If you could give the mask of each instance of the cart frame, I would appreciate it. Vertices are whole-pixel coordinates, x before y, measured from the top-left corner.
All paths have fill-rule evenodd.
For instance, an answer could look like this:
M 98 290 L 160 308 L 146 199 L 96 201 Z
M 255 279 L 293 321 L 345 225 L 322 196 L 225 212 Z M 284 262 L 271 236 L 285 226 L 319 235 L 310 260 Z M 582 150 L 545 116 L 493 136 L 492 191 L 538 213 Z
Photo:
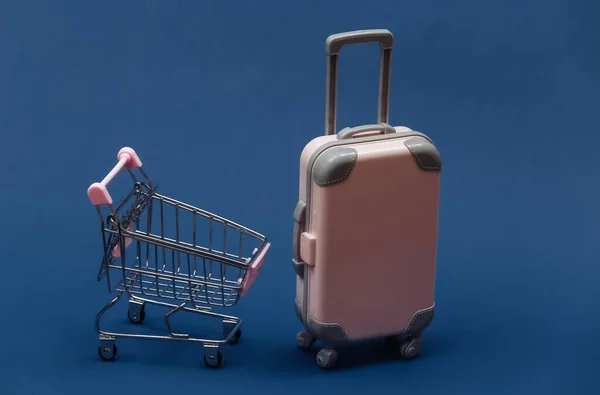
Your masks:
M 96 315 L 95 328 L 99 335 L 98 355 L 105 360 L 113 360 L 117 354 L 116 338 L 125 338 L 190 341 L 203 344 L 205 365 L 216 368 L 222 364 L 221 344 L 236 344 L 241 336 L 242 318 L 213 311 L 214 306 L 232 307 L 245 295 L 259 273 L 270 245 L 265 236 L 234 222 L 183 202 L 159 194 L 142 167 L 142 162 L 132 148 L 124 147 L 117 153 L 118 162 L 103 180 L 92 184 L 88 189 L 88 197 L 97 210 L 100 219 L 104 254 L 96 280 L 106 279 L 108 292 L 115 295 Z M 145 304 L 171 308 L 165 315 L 167 335 L 156 335 L 108 331 L 101 328 L 101 320 L 105 313 L 119 302 L 124 295 L 128 295 L 128 318 L 134 324 L 141 324 L 145 317 Z M 191 312 L 222 320 L 224 338 L 212 339 L 192 336 L 188 334 L 174 332 L 170 320 L 174 314 L 183 311 Z M 134 182 L 133 189 L 116 208 L 106 187 L 123 168 L 128 171 Z M 180 230 L 180 213 L 193 215 L 193 242 L 183 241 Z M 208 220 L 210 225 L 210 240 L 208 248 L 197 243 L 197 223 L 200 219 Z M 173 239 L 166 236 L 164 206 L 175 208 L 176 235 Z M 239 233 L 239 250 L 237 254 L 227 251 L 227 229 Z M 220 224 L 223 228 L 223 251 L 213 248 L 213 224 Z M 152 222 L 155 203 L 160 207 L 160 235 L 152 233 Z M 253 250 L 249 257 L 245 257 L 243 248 L 244 236 L 259 244 Z M 236 269 L 237 281 L 228 280 L 227 268 Z M 144 180 L 139 181 L 133 169 L 138 169 Z M 147 225 L 146 231 L 142 220 L 145 214 Z M 106 206 L 109 211 L 105 216 L 102 211 Z M 215 264 L 220 271 L 215 277 Z M 135 252 L 127 251 L 135 244 Z

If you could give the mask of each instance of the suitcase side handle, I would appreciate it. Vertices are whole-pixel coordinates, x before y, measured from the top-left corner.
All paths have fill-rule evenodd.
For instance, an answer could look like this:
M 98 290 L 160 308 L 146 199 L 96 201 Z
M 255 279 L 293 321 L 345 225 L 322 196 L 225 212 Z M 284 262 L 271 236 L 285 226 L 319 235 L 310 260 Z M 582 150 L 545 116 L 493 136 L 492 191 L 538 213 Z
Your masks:
M 388 29 L 373 29 L 369 30 L 361 30 L 331 35 L 327 38 L 325 48 L 328 55 L 327 71 L 326 94 L 325 135 L 335 135 L 336 127 L 337 93 L 337 58 L 342 47 L 346 45 L 365 43 L 378 42 L 381 48 L 380 65 L 379 92 L 378 115 L 377 123 L 388 123 L 389 119 L 390 76 L 391 72 L 391 55 L 393 43 L 393 35 Z
M 396 132 L 395 128 L 390 125 L 386 123 L 382 123 L 378 124 L 370 125 L 365 125 L 352 128 L 347 127 L 341 131 L 337 134 L 337 140 L 349 139 L 353 138 L 354 135 L 362 133 L 369 132 L 378 131 L 384 134 L 390 134 Z
M 301 245 L 301 236 L 304 231 L 305 224 L 306 218 L 306 204 L 303 200 L 299 200 L 294 211 L 294 215 L 293 240 L 293 257 L 292 261 L 294 270 L 299 277 L 304 278 L 304 268 L 305 262 L 303 262 L 300 255 Z

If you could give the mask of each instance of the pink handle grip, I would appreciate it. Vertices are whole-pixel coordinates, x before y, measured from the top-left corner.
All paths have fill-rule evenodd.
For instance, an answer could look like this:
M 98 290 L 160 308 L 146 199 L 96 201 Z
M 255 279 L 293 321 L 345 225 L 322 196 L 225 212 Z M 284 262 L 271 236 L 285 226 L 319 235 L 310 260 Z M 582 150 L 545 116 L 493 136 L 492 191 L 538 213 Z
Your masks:
M 102 181 L 93 183 L 88 189 L 88 196 L 92 204 L 96 206 L 101 205 L 112 204 L 113 200 L 108 191 L 107 186 L 118 173 L 124 168 L 129 169 L 142 167 L 142 163 L 135 151 L 131 148 L 127 147 L 123 147 L 117 154 L 118 163 L 115 166 L 106 176 Z

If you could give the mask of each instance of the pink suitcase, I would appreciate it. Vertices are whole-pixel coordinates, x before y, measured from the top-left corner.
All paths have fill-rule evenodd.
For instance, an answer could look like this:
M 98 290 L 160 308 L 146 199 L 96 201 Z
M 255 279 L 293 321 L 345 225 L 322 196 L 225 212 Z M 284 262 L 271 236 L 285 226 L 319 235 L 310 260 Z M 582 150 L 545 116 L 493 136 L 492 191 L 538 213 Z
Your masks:
M 328 64 L 326 99 L 326 134 L 308 143 L 300 156 L 299 201 L 294 212 L 293 265 L 297 275 L 296 313 L 306 329 L 297 335 L 297 346 L 308 350 L 317 339 L 325 346 L 317 355 L 317 365 L 326 369 L 334 366 L 337 360 L 336 347 L 352 341 L 381 338 L 394 345 L 402 358 L 413 359 L 419 354 L 422 343 L 421 333 L 431 323 L 434 313 L 434 284 L 436 260 L 438 201 L 441 158 L 430 137 L 402 126 L 392 127 L 388 123 L 391 53 L 394 35 L 387 30 L 365 30 L 332 35 L 326 41 Z M 336 133 L 337 57 L 343 45 L 378 41 L 381 47 L 381 61 L 378 124 L 346 128 Z

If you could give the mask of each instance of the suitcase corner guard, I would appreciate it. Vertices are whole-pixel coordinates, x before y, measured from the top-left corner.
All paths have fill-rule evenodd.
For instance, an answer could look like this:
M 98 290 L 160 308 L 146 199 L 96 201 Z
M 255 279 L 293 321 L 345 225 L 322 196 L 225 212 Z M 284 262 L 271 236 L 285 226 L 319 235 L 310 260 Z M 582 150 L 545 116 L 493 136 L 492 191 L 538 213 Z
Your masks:
M 420 137 L 414 137 L 406 140 L 404 144 L 408 149 L 413 157 L 417 165 L 421 170 L 428 171 L 441 171 L 441 167 L 442 163 L 440 154 L 436 147 L 429 141 Z

